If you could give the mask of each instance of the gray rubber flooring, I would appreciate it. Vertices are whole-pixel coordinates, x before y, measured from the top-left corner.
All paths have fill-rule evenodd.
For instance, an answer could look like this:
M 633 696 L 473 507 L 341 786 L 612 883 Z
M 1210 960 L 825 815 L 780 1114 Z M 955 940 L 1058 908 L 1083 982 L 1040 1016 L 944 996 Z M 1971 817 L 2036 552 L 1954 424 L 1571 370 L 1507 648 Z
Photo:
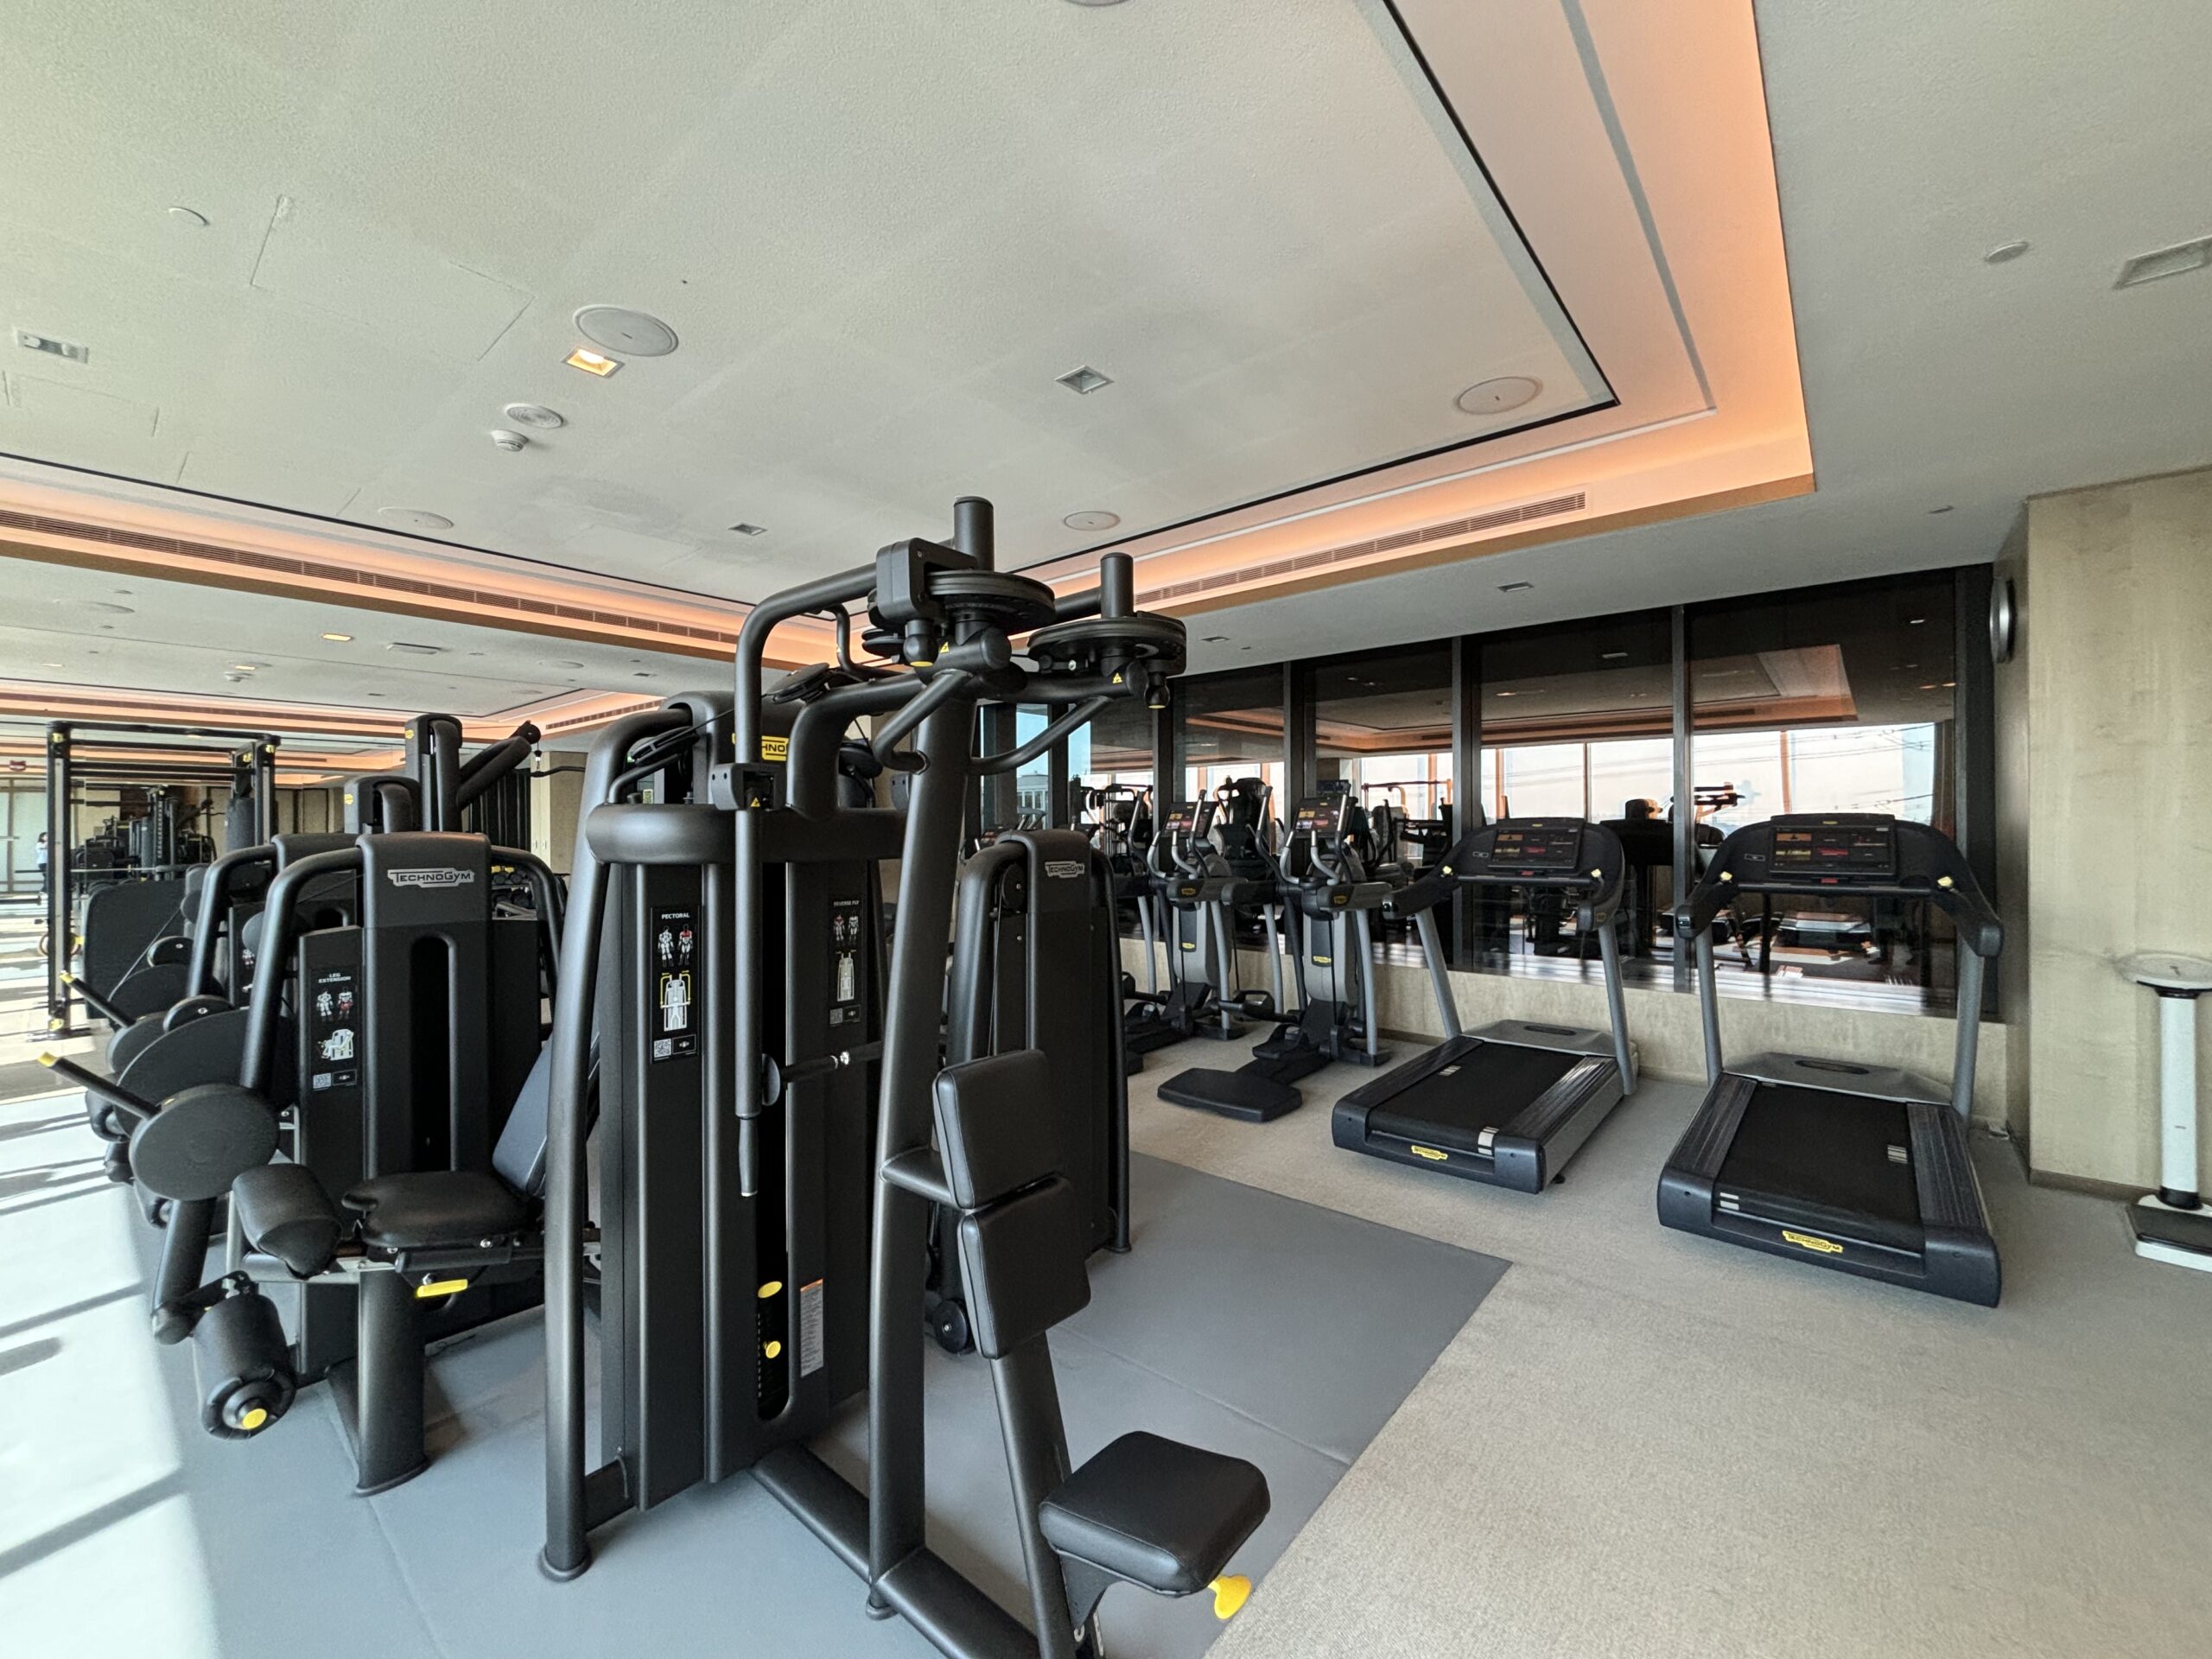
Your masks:
M 548 1583 L 533 1566 L 542 1531 L 541 1337 L 532 1317 L 457 1344 L 437 1357 L 436 1462 L 415 1482 L 373 1499 L 350 1497 L 350 1462 L 336 1416 L 319 1389 L 273 1432 L 249 1443 L 216 1443 L 196 1428 L 188 1352 L 156 1350 L 144 1336 L 142 1285 L 154 1242 L 124 1193 L 97 1180 L 97 1147 L 64 1100 L 0 1105 L 0 1627 L 20 1655 L 162 1653 L 164 1659 L 538 1659 L 574 1654 L 921 1656 L 931 1649 L 904 1624 L 868 1621 L 857 1580 L 762 1490 L 741 1478 L 606 1529 L 591 1572 L 569 1586 Z M 1259 1580 L 1497 1284 L 1506 1262 L 1153 1158 L 1135 1164 L 1135 1251 L 1094 1261 L 1094 1303 L 1053 1338 L 1072 1452 L 1077 1460 L 1126 1429 L 1143 1427 L 1250 1458 L 1269 1478 L 1274 1513 L 1233 1565 Z M 931 1354 L 931 1545 L 1016 1610 L 1023 1607 L 1003 1459 L 986 1367 Z M 1166 1603 L 1123 1587 L 1105 1602 L 1104 1626 L 1116 1655 L 1196 1656 L 1220 1633 L 1207 1598 Z M 862 1466 L 865 1432 L 855 1417 L 826 1437 L 823 1454 L 853 1475 Z

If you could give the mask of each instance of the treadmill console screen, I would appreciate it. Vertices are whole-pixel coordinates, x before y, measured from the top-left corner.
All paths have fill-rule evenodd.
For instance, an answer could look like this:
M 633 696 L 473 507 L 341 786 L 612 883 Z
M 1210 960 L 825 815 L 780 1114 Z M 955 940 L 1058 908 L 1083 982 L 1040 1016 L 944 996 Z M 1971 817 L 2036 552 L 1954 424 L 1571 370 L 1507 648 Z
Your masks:
M 1295 808 L 1292 827 L 1292 834 L 1304 833 L 1318 840 L 1333 839 L 1339 835 L 1349 797 L 1344 793 L 1323 797 L 1311 797 L 1300 800 Z
M 1579 868 L 1583 824 L 1574 820 L 1505 820 L 1497 826 L 1491 861 L 1492 866 L 1528 871 L 1561 872 Z
M 1778 874 L 1798 875 L 1894 878 L 1897 871 L 1894 833 L 1890 823 L 1828 823 L 1802 820 L 1778 820 L 1774 828 L 1771 867 Z

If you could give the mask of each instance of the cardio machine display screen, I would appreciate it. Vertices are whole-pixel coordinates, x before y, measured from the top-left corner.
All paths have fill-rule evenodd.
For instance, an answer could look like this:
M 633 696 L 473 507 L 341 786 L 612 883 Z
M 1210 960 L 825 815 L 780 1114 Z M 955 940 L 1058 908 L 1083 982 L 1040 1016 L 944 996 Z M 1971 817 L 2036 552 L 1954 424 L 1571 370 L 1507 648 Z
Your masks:
M 1206 836 L 1211 830 L 1215 804 L 1211 798 L 1200 801 L 1173 802 L 1165 806 L 1160 822 L 1162 833 L 1171 836 Z
M 1491 858 L 1491 866 L 1534 872 L 1566 871 L 1580 868 L 1582 825 L 1573 821 L 1507 820 L 1498 824 Z
M 1841 824 L 1779 820 L 1774 828 L 1771 867 L 1777 873 L 1797 876 L 1894 877 L 1897 867 L 1894 836 L 1890 824 Z
M 1336 836 L 1341 828 L 1346 796 L 1336 796 L 1308 798 L 1299 802 L 1294 813 L 1293 833 L 1303 833 L 1318 838 L 1325 839 Z

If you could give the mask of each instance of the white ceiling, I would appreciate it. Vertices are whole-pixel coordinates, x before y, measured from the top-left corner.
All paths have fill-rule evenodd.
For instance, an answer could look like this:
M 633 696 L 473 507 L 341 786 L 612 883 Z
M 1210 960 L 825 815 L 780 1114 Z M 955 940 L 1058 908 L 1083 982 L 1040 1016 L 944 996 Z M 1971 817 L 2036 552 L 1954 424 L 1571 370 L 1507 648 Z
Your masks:
M 650 697 L 727 682 L 728 668 L 698 659 L 206 587 L 60 566 L 18 563 L 6 565 L 11 588 L 0 614 L 0 680 L 204 698 L 246 697 L 351 710 L 389 710 L 396 718 L 432 709 L 469 717 L 488 717 L 582 689 L 631 690 Z M 394 642 L 435 647 L 435 656 L 392 651 Z M 257 665 L 238 683 L 226 679 L 243 664 Z M 352 633 L 350 641 L 324 640 L 324 632 Z
M 1099 539 L 1060 523 L 1079 509 L 1114 511 L 1125 535 L 1605 402 L 1610 391 L 1379 0 L 1146 0 L 1103 9 L 1025 0 L 811 0 L 610 7 L 588 0 L 352 0 L 182 8 L 153 0 L 18 0 L 8 14 L 10 167 L 0 177 L 0 321 L 88 344 L 85 365 L 0 346 L 0 450 L 372 524 L 384 508 L 428 508 L 455 520 L 450 540 L 717 594 L 751 599 L 940 520 L 955 493 L 994 498 L 1010 563 L 1033 563 Z M 639 306 L 669 321 L 683 346 L 599 381 L 562 365 L 578 304 Z M 551 404 L 569 423 L 509 455 L 487 439 L 510 400 Z M 1470 418 L 1452 400 L 1471 383 L 1510 374 L 1542 383 L 1535 400 L 1507 414 Z M 1053 378 L 1088 362 L 1116 384 L 1080 398 Z
M 1374 0 L 1136 0 L 1096 10 L 1047 0 L 773 0 L 626 7 L 341 1 L 315 7 L 17 0 L 0 24 L 11 59 L 0 123 L 0 320 L 89 341 L 90 365 L 52 362 L 0 340 L 0 448 L 327 513 L 432 506 L 457 518 L 453 539 L 738 598 L 943 521 L 950 494 L 994 495 L 1016 562 L 1090 539 L 1059 527 L 1067 511 L 1112 506 L 1130 530 L 1482 430 L 1451 410 L 1450 394 L 1484 373 L 1535 372 L 1556 397 L 1599 391 L 1483 188 L 1462 169 Z M 1775 0 L 1757 12 L 1818 493 L 1193 615 L 1199 670 L 1990 557 L 2031 493 L 2212 462 L 2212 273 L 2113 292 L 2125 257 L 2210 231 L 2212 7 L 2050 0 Z M 510 709 L 562 682 L 653 692 L 715 678 L 709 664 L 173 585 L 131 618 L 75 618 L 22 588 L 122 580 L 13 563 L 0 620 L 0 677 L 215 692 L 231 660 L 267 660 L 265 695 L 372 707 Z M 675 323 L 683 347 L 597 383 L 560 365 L 575 304 L 639 304 Z M 515 457 L 484 437 L 512 398 L 552 403 L 572 423 Z M 1636 0 L 1557 0 L 1599 42 Z M 1118 384 L 1077 399 L 1050 378 L 1088 359 Z M 435 667 L 401 664 L 382 644 L 451 636 Z M 1617 227 L 1625 199 L 1578 204 L 1578 221 Z M 1551 0 L 1500 1 L 1500 29 L 1551 10 Z M 323 627 L 359 635 L 355 656 L 323 656 Z M 2032 251 L 1993 267 L 1980 255 L 2016 237 Z M 1649 264 L 1635 273 L 1646 310 L 1664 296 Z M 209 216 L 192 231 L 162 213 L 175 202 Z
M 2112 282 L 2126 257 L 2212 231 L 2212 109 L 2202 80 L 2212 57 L 2212 7 L 2130 0 L 2086 7 L 2069 0 L 1777 0 L 1757 10 L 1818 492 L 1790 500 L 1522 550 L 1192 618 L 1197 645 L 1192 665 L 1206 669 L 1549 620 L 1993 557 L 2030 495 L 2212 463 L 2212 271 L 2115 292 Z M 2014 238 L 2033 244 L 2025 257 L 1993 267 L 1982 254 Z

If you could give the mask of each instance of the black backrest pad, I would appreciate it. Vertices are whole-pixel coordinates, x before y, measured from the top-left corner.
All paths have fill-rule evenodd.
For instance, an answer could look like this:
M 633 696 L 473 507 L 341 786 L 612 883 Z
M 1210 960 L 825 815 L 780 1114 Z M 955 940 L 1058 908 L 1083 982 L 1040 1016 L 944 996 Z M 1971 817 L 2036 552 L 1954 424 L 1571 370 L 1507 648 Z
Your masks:
M 950 1066 L 939 1073 L 935 1084 L 935 1110 L 939 1148 L 947 1182 L 957 1208 L 972 1211 L 1058 1171 L 1059 1135 L 1051 1103 L 1052 1071 L 1044 1053 L 1027 1047 Z
M 551 1049 L 543 1046 L 520 1088 L 492 1154 L 493 1170 L 518 1192 L 533 1198 L 538 1195 L 544 1176 L 549 1111 Z
M 977 1347 L 989 1359 L 1003 1357 L 1087 1306 L 1090 1290 L 1084 1258 L 1087 1249 L 1081 1204 L 1072 1185 L 1058 1176 L 961 1218 L 958 1230 L 963 1270 Z

